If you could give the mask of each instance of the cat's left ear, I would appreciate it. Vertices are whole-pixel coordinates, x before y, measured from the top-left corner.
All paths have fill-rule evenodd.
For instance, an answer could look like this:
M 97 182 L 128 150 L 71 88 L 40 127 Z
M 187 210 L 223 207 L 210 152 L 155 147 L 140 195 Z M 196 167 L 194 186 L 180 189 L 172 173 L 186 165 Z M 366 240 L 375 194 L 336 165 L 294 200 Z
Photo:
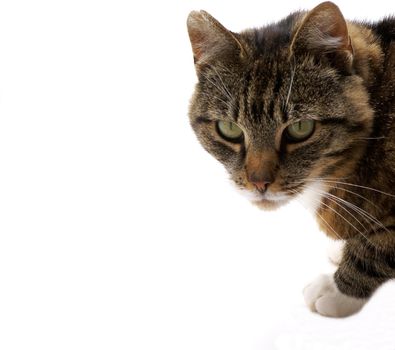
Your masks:
M 207 65 L 213 64 L 217 62 L 228 63 L 238 61 L 245 51 L 236 34 L 228 30 L 214 18 L 211 15 L 204 11 L 194 11 L 189 14 L 187 22 L 188 32 L 192 47 L 196 69 L 198 70 Z
M 339 8 L 333 3 L 328 1 L 318 5 L 306 15 L 296 32 L 293 38 L 291 46 L 291 54 L 298 55 L 308 53 L 320 58 L 325 57 L 338 69 L 345 74 L 351 74 L 353 70 L 353 49 L 346 22 Z

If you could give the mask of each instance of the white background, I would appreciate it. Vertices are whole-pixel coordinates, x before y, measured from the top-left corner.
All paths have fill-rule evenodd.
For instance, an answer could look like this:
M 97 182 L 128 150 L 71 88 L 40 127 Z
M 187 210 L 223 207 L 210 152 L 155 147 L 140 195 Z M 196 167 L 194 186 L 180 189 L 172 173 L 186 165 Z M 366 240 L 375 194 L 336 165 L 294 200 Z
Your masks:
M 297 203 L 272 213 L 261 212 L 234 192 L 221 165 L 202 150 L 189 126 L 187 117 L 188 101 L 196 81 L 185 22 L 190 10 L 206 9 L 233 31 L 278 20 L 294 10 L 316 6 L 318 1 L 181 1 L 123 1 L 0 1 L 0 349 L 134 349 L 210 350 L 289 349 L 364 349 L 395 350 L 395 284 L 386 285 L 359 315 L 343 320 L 327 319 L 310 313 L 304 305 L 301 290 L 317 274 L 331 270 L 325 252 L 326 240 L 309 215 Z M 346 17 L 373 20 L 395 11 L 391 1 L 337 1 Z

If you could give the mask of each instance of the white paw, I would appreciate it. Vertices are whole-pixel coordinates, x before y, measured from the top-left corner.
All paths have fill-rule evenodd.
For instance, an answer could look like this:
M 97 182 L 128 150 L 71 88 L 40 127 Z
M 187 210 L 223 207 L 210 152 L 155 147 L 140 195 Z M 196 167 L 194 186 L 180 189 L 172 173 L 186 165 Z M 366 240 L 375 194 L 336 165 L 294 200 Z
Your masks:
M 328 259 L 329 257 L 330 262 L 336 266 L 339 266 L 343 256 L 343 251 L 345 243 L 345 241 L 341 240 L 334 240 L 336 241 L 331 241 L 327 249 Z
M 353 314 L 359 311 L 367 301 L 367 299 L 360 299 L 351 297 L 344 294 L 339 291 L 334 280 L 333 275 L 321 275 L 304 289 L 303 293 L 306 304 L 313 312 L 316 312 L 324 316 L 333 317 L 345 317 Z

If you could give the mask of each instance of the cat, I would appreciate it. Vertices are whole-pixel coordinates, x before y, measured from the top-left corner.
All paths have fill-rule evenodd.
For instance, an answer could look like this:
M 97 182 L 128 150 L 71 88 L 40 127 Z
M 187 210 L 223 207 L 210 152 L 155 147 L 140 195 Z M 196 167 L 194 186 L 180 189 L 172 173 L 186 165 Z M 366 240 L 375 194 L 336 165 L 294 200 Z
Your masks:
M 338 268 L 334 274 L 322 275 L 305 288 L 304 297 L 309 309 L 327 317 L 345 317 L 356 313 L 363 307 L 378 287 L 395 276 L 395 17 L 387 17 L 375 23 L 346 21 L 338 7 L 333 2 L 323 2 L 310 11 L 293 13 L 279 22 L 257 29 L 250 29 L 237 33 L 231 32 L 205 11 L 191 11 L 187 23 L 198 81 L 191 99 L 189 113 L 190 123 L 204 149 L 224 165 L 236 187 L 249 195 L 252 202 L 265 210 L 275 209 L 293 199 L 309 195 L 312 209 L 321 229 L 332 238 L 345 241 Z

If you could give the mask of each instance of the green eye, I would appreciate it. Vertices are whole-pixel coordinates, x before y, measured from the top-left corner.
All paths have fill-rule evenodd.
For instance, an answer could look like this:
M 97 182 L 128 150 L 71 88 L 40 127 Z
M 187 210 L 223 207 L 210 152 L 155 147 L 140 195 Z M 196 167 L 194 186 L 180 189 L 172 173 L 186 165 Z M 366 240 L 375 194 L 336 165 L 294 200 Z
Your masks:
M 303 141 L 310 137 L 313 133 L 315 128 L 315 121 L 313 120 L 305 119 L 307 120 L 302 120 L 294 123 L 290 125 L 286 128 L 286 134 L 288 138 L 292 141 L 297 142 Z
M 226 140 L 232 142 L 240 142 L 243 135 L 243 132 L 238 125 L 232 122 L 224 121 L 218 121 L 216 125 L 217 125 L 217 130 L 221 137 L 222 137 Z

